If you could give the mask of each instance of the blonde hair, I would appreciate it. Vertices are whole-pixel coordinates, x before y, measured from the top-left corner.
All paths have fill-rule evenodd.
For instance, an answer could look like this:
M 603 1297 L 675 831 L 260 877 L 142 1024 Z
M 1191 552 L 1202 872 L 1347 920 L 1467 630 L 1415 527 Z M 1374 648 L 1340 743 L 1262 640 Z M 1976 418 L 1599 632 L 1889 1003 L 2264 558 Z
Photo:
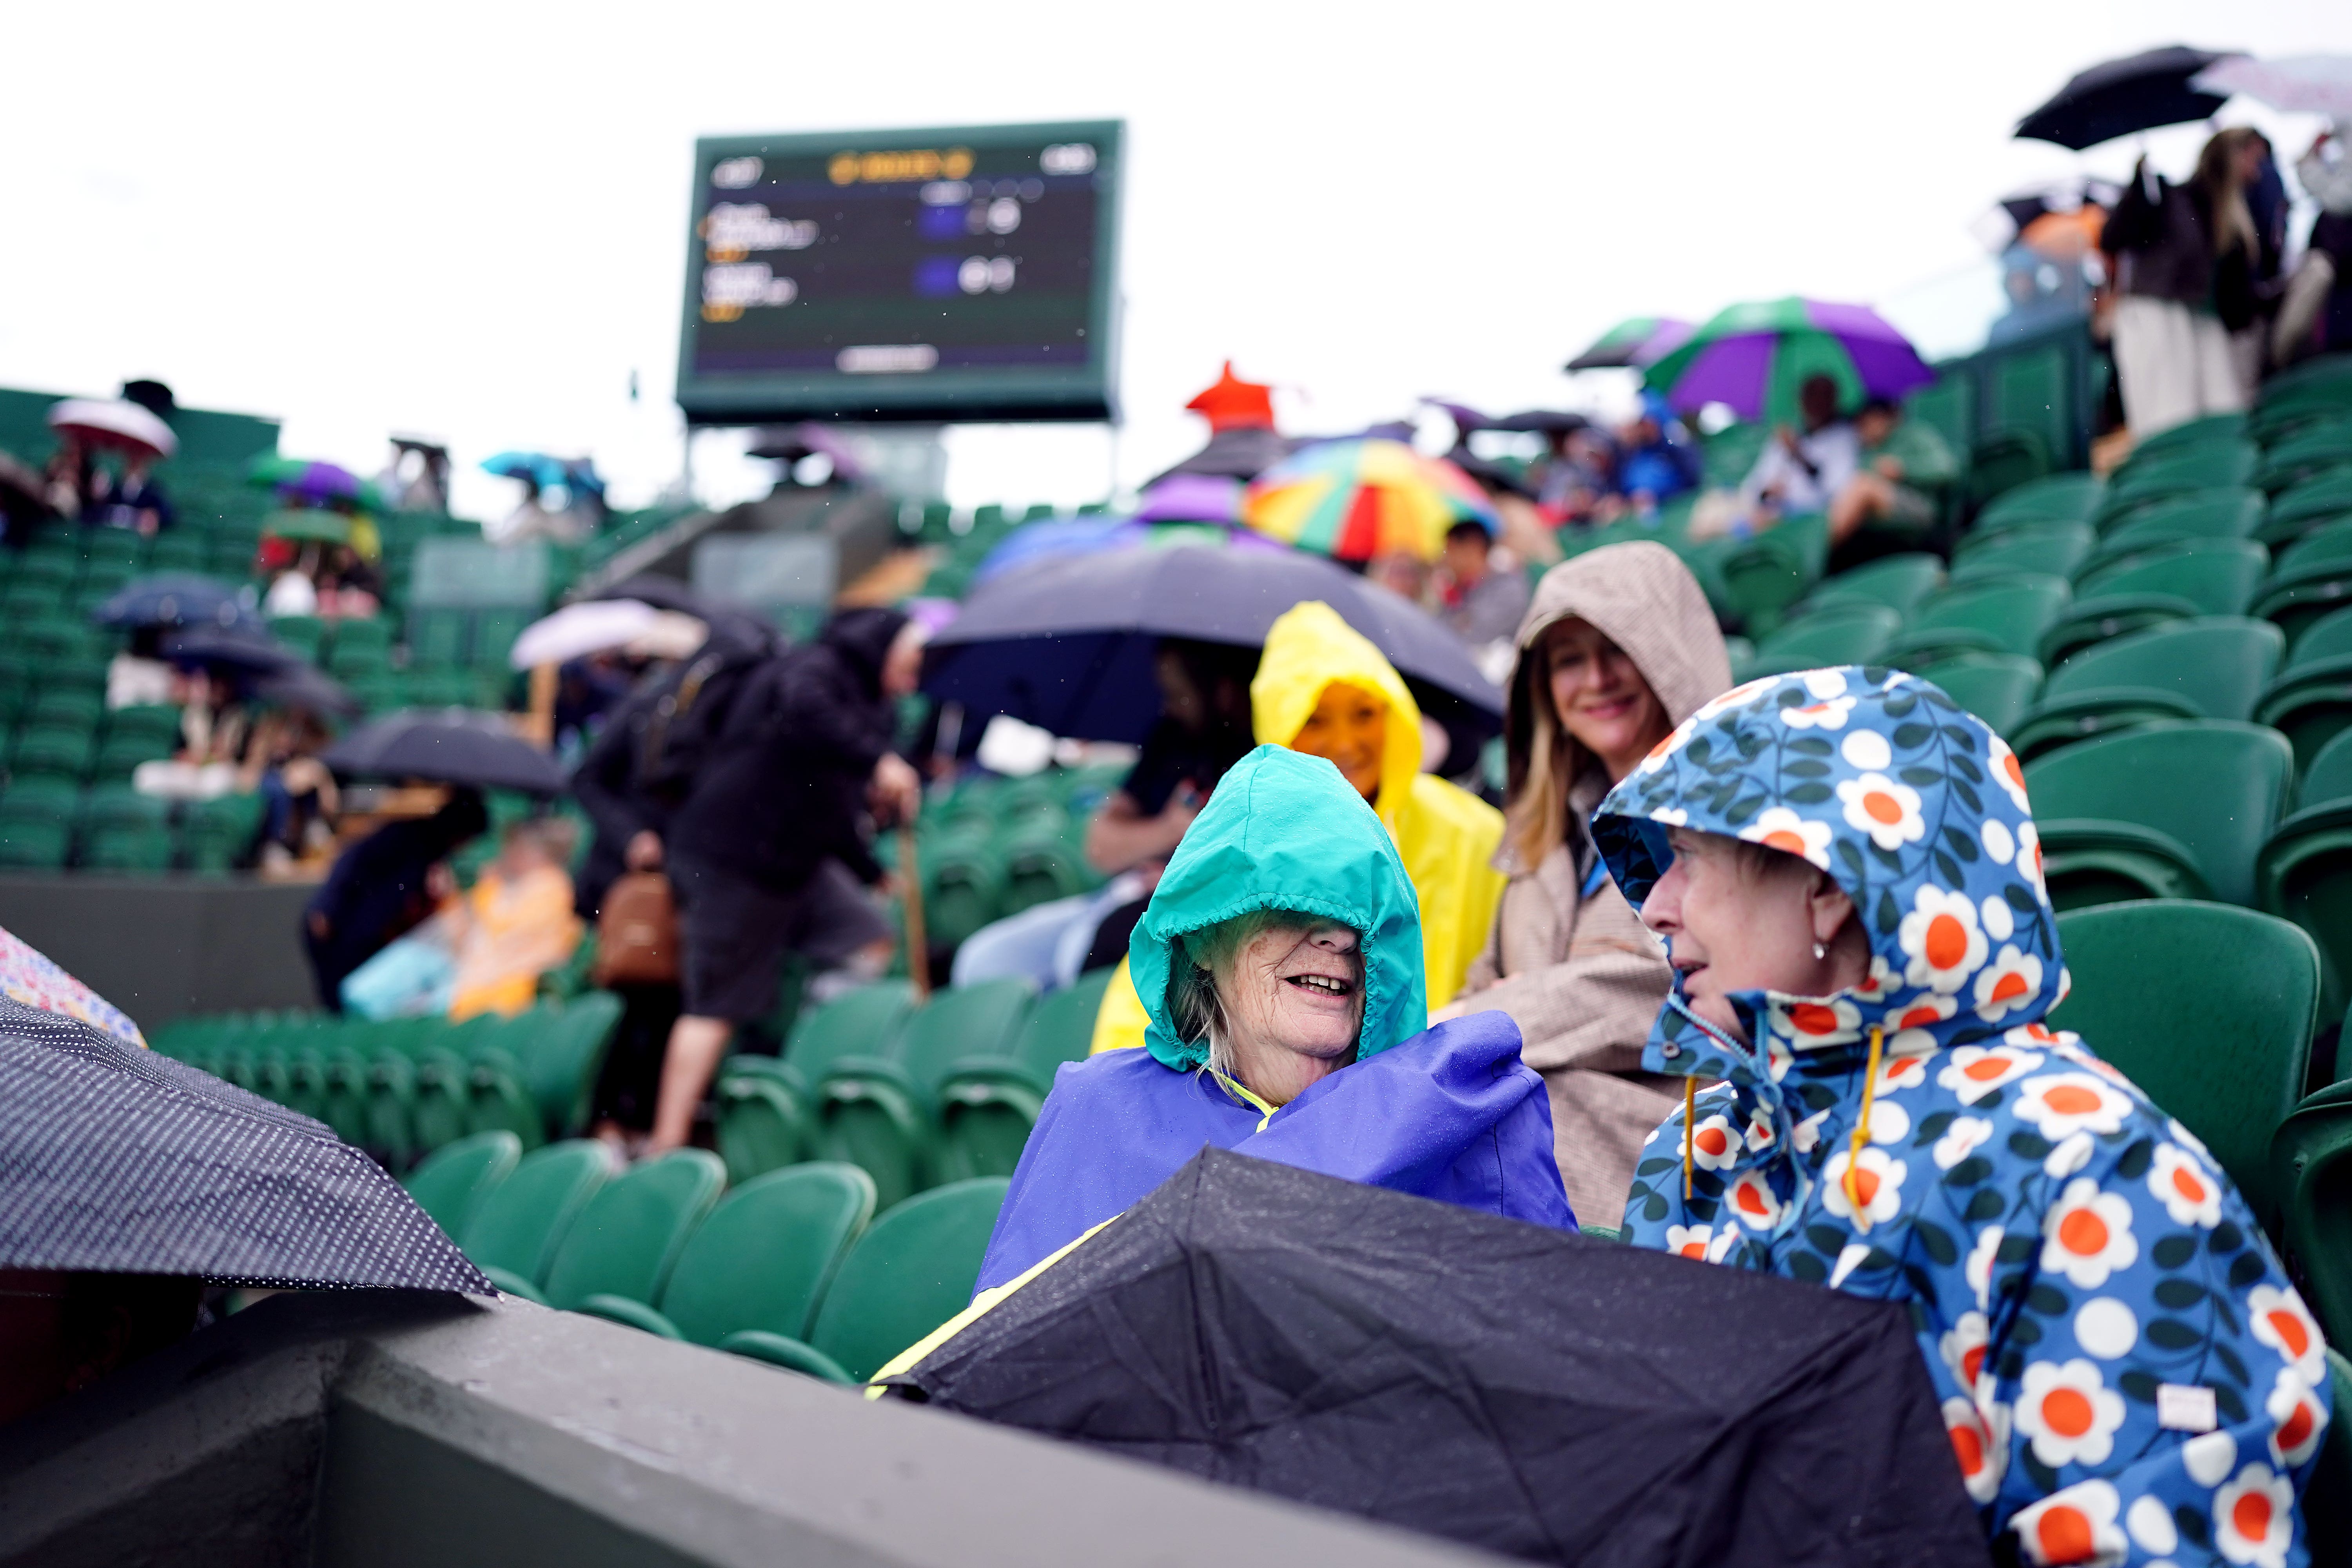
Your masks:
M 1506 803 L 1506 839 L 1523 868 L 1531 871 L 1565 841 L 1570 792 L 1593 759 L 1559 721 L 1549 687 L 1549 627 L 1522 654 L 1523 668 L 1532 659 L 1535 668 L 1524 677 L 1535 684 L 1529 695 L 1530 742 L 1520 776 L 1514 781 Z
M 2251 258 L 2259 252 L 2259 240 L 2235 163 L 2243 147 L 2261 139 L 2259 132 L 2248 127 L 2231 127 L 2215 133 L 2201 150 L 2192 181 L 2206 193 L 2213 248 L 2216 255 L 2242 247 Z

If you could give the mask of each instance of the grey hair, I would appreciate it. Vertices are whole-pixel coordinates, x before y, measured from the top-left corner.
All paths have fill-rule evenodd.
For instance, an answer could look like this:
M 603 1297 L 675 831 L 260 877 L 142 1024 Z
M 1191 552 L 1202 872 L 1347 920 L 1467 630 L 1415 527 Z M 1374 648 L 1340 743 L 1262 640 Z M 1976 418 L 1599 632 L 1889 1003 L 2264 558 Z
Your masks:
M 1243 912 L 1216 924 L 1181 934 L 1173 945 L 1166 1009 L 1181 1044 L 1189 1045 L 1206 1039 L 1209 1069 L 1223 1077 L 1234 1077 L 1228 1000 L 1217 990 L 1216 973 L 1230 970 L 1237 955 L 1265 931 L 1278 927 L 1310 928 L 1323 922 L 1325 918 L 1290 910 L 1261 909 Z

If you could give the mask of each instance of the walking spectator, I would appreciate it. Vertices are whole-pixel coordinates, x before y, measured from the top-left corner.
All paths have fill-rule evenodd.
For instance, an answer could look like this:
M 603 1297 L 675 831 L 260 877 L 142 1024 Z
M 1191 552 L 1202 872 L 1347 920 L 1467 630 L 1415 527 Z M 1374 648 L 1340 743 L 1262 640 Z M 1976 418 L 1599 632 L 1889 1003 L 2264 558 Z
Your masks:
M 457 790 L 432 816 L 392 822 L 345 850 L 305 909 L 302 935 L 323 1008 L 341 1012 L 342 980 L 377 952 L 434 913 L 436 901 L 427 882 L 430 869 L 486 829 L 488 821 L 479 795 L 470 790 Z
M 657 1153 L 687 1142 L 695 1113 L 735 1027 L 773 1010 L 784 953 L 794 949 L 854 981 L 877 976 L 896 945 L 891 925 L 862 887 L 885 880 L 859 826 L 868 807 L 883 821 L 910 819 L 920 805 L 919 776 L 891 751 L 897 698 L 913 691 L 920 668 L 920 637 L 896 610 L 856 609 L 835 616 L 813 645 L 777 655 L 746 676 L 717 738 L 671 823 L 665 848 L 683 928 L 685 1009 L 670 1036 L 648 1150 Z
M 582 923 L 573 911 L 573 890 L 566 868 L 576 835 L 572 823 L 560 819 L 537 818 L 511 824 L 504 833 L 499 852 L 465 898 L 456 952 L 457 966 L 449 1017 L 456 1021 L 487 1012 L 509 1016 L 526 1010 L 534 999 L 540 976 L 568 960 L 581 937 Z
M 2114 259 L 2116 294 L 2113 318 L 2114 353 L 2126 418 L 2137 441 L 2192 418 L 2246 407 L 2252 391 L 2242 334 L 2254 325 L 2258 310 L 2255 289 L 2262 256 L 2261 239 L 2246 198 L 2246 186 L 2259 179 L 2266 144 L 2239 129 L 2221 132 L 2206 143 L 2190 183 L 2177 186 L 2148 169 L 2144 158 L 2103 231 L 2102 246 Z
M 1483 523 L 1465 521 L 1449 529 L 1444 544 L 1444 563 L 1445 571 L 1438 617 L 1475 651 L 1510 639 L 1528 606 L 1531 588 L 1525 574 L 1507 553 L 1500 564 L 1496 563 L 1495 541 Z
M 1454 1005 L 1434 1012 L 1433 1020 L 1488 1010 L 1509 1014 L 1522 1033 L 1524 1058 L 1548 1083 L 1556 1156 L 1571 1206 L 1596 1225 L 1622 1213 L 1643 1142 L 1677 1101 L 1678 1083 L 1642 1069 L 1642 1050 L 1673 979 L 1664 951 L 1611 882 L 1586 826 L 1592 808 L 1685 719 L 1731 683 L 1724 643 L 1702 589 L 1668 549 L 1646 541 L 1597 549 L 1548 572 L 1516 637 L 1519 656 L 1507 688 L 1507 833 L 1496 864 L 1509 876 L 1487 940 Z

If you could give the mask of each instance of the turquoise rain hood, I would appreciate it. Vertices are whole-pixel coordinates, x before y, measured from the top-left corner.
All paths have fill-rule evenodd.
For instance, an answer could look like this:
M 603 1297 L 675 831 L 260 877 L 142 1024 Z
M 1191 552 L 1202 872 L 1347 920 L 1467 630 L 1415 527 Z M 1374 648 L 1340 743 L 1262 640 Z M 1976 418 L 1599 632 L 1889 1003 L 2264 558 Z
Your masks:
M 1847 892 L 1872 945 L 1871 972 L 1858 986 L 1817 998 L 1754 991 L 1732 998 L 1754 1045 L 1734 1042 L 1691 1013 L 1677 982 L 1651 1036 L 1644 1066 L 1712 1085 L 1652 1135 L 1623 1215 L 1628 1241 L 1908 1305 L 1967 1489 L 1990 1537 L 2024 1563 L 2305 1563 L 2297 1501 L 2330 1415 L 2320 1334 L 2225 1174 L 2199 1141 L 2077 1039 L 2044 1022 L 2068 985 L 2021 769 L 2008 745 L 1936 687 L 1898 671 L 1847 667 L 1753 680 L 1702 706 L 1610 793 L 1592 819 L 1596 845 L 1637 910 L 1671 861 L 1670 826 L 1731 836 L 1805 858 Z
M 1169 1011 L 1169 990 L 1178 939 L 1255 910 L 1290 910 L 1332 919 L 1358 931 L 1365 969 L 1365 1007 L 1358 1060 L 1391 1048 L 1423 1030 L 1428 1022 L 1418 900 L 1391 837 L 1372 809 L 1329 762 L 1267 743 L 1254 750 L 1225 774 L 1207 805 L 1187 831 L 1130 938 L 1129 970 L 1150 1020 L 1145 1047 L 1162 1065 L 1188 1070 L 1206 1064 L 1207 1042 L 1178 1040 Z

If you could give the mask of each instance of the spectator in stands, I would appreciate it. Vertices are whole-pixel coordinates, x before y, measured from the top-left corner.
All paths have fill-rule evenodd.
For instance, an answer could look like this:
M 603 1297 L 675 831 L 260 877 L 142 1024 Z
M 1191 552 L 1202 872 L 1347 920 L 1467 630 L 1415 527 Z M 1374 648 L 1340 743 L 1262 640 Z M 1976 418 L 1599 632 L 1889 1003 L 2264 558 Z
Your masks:
M 457 942 L 457 968 L 449 1017 L 456 1021 L 487 1012 L 509 1016 L 526 1010 L 535 998 L 540 976 L 567 962 L 581 938 L 582 923 L 573 911 L 573 889 L 566 868 L 577 837 L 573 823 L 560 817 L 536 817 L 511 824 L 503 835 L 499 852 L 463 900 L 464 920 Z
M 252 730 L 252 716 L 236 682 L 230 675 L 198 666 L 174 670 L 171 701 L 181 708 L 181 745 L 171 759 L 142 763 L 134 769 L 131 783 L 137 792 L 171 800 L 207 800 L 237 790 Z
M 1025 975 L 1045 991 L 1066 986 L 1088 970 L 1118 963 L 1169 857 L 1226 771 L 1250 749 L 1249 684 L 1259 658 L 1255 649 L 1171 638 L 1162 640 L 1153 658 L 1161 709 L 1124 782 L 1097 809 L 1087 826 L 1083 851 L 1090 866 L 1110 879 L 1097 892 L 1044 903 L 985 927 L 962 942 L 953 962 L 952 981 L 958 986 L 1010 974 Z
M 1799 389 L 1801 428 L 1779 426 L 1738 489 L 1738 509 L 1751 529 L 1759 531 L 1787 516 L 1826 512 L 1859 469 L 1860 439 L 1853 424 L 1841 415 L 1838 384 L 1825 374 L 1807 377 Z
M 2221 132 L 2206 143 L 2191 182 L 2177 186 L 2149 170 L 2144 157 L 2103 231 L 2101 245 L 2113 258 L 2116 294 L 2113 318 L 2114 353 L 2126 417 L 2137 440 L 2201 416 L 2242 409 L 2252 395 L 2242 352 L 2234 340 L 2253 325 L 2259 309 L 2254 288 L 2262 257 L 2261 239 L 2246 199 L 2246 186 L 2259 179 L 2266 146 L 2242 128 Z
M 657 1153 L 686 1143 L 695 1114 L 736 1025 L 768 1016 L 776 1004 L 782 955 L 795 949 L 838 973 L 834 986 L 877 977 L 896 945 L 889 921 L 860 886 L 885 881 L 860 829 L 867 809 L 883 821 L 911 819 L 920 805 L 920 779 L 892 750 L 896 699 L 914 690 L 920 669 L 921 636 L 894 609 L 852 609 L 835 616 L 810 647 L 785 650 L 751 671 L 736 692 L 717 738 L 670 824 L 664 848 L 683 927 L 685 1009 L 670 1036 L 648 1152 Z
M 1527 577 L 1507 551 L 1497 563 L 1495 540 L 1485 524 L 1472 520 L 1454 524 L 1446 533 L 1439 618 L 1475 651 L 1509 639 L 1528 607 L 1530 591 Z
M 77 433 L 69 429 L 58 432 L 57 444 L 44 467 L 45 500 L 51 513 L 68 521 L 78 520 L 93 488 L 98 471 L 90 451 Z
M 1565 1229 L 1576 1223 L 1559 1185 L 1539 1079 L 1519 1064 L 1517 1031 L 1500 1016 L 1426 1027 L 1417 897 L 1380 818 L 1329 763 L 1263 745 L 1235 766 L 1179 846 L 1129 949 L 1149 1020 L 1142 1049 L 1103 1054 L 1061 1068 L 1017 1167 L 977 1280 L 982 1291 L 1009 1284 L 1141 1198 L 1208 1145 Z
M 1632 511 L 1640 516 L 1654 513 L 1661 504 L 1697 489 L 1703 476 L 1703 461 L 1696 444 L 1662 395 L 1644 391 L 1637 416 L 1618 434 L 1621 457 L 1616 474 L 1618 487 Z
M 2277 359 L 2281 363 L 2305 353 L 2352 349 L 2352 147 L 2341 127 L 2331 127 L 2318 135 L 2297 165 L 2299 182 L 2317 205 L 2297 275 L 2289 287 L 2276 331 Z
M 1885 397 L 1872 397 L 1864 405 L 1854 421 L 1859 462 L 1854 473 L 1835 494 L 1828 509 L 1832 546 L 1843 542 L 1866 523 L 1877 521 L 1924 531 L 1936 521 L 1936 506 L 1927 495 L 1904 481 L 1908 478 L 1904 460 L 1887 448 L 1905 416 L 1899 405 Z
M 2231 1181 L 2195 1136 L 2045 1015 L 2064 994 L 2064 963 L 2017 760 L 2000 738 L 1931 687 L 1901 673 L 1847 668 L 1758 680 L 1708 702 L 1601 804 L 1592 835 L 1621 889 L 1667 942 L 1677 978 L 1652 1035 L 1644 1067 L 1685 1079 L 1685 1104 L 1659 1128 L 1624 1211 L 1630 1242 L 1887 1301 L 1908 1311 L 1969 1492 L 1998 1561 L 2056 1563 L 2158 1556 L 2208 1563 L 2303 1561 L 2294 1497 L 2312 1472 L 2327 1417 L 2328 1375 L 2320 1333 Z
M 1616 472 L 1617 454 L 1607 433 L 1588 426 L 1553 434 L 1553 452 L 1542 469 L 1538 501 L 1538 510 L 1554 528 L 1571 523 L 1603 523 L 1612 521 L 1622 510 Z
M 1643 1142 L 1675 1104 L 1680 1085 L 1641 1068 L 1643 1045 L 1673 978 L 1664 952 L 1612 884 L 1586 826 L 1592 808 L 1685 719 L 1731 683 L 1724 643 L 1705 595 L 1684 564 L 1662 544 L 1636 541 L 1594 550 L 1548 572 L 1516 637 L 1520 654 L 1507 688 L 1507 832 L 1496 864 L 1509 876 L 1489 937 L 1457 998 L 1433 1019 L 1493 1010 L 1509 1015 L 1521 1031 L 1525 1061 L 1546 1078 L 1558 1164 L 1572 1206 L 1594 1224 L 1621 1214 Z
M 302 935 L 323 1008 L 341 1011 L 341 981 L 380 949 L 432 914 L 436 903 L 428 884 L 428 871 L 487 828 L 488 818 L 479 795 L 470 790 L 457 790 L 432 816 L 391 822 L 345 850 L 305 909 Z
M 90 471 L 79 518 L 85 525 L 124 529 L 151 538 L 174 522 L 174 513 L 168 498 L 148 471 L 152 459 L 142 453 L 129 457 L 120 478 L 100 467 Z
M 289 870 L 298 861 L 326 851 L 332 843 L 331 821 L 341 804 L 332 773 L 318 759 L 331 737 L 317 714 L 297 706 L 270 711 L 257 723 L 240 771 L 240 786 L 259 794 L 264 803 L 260 856 L 263 872 Z

